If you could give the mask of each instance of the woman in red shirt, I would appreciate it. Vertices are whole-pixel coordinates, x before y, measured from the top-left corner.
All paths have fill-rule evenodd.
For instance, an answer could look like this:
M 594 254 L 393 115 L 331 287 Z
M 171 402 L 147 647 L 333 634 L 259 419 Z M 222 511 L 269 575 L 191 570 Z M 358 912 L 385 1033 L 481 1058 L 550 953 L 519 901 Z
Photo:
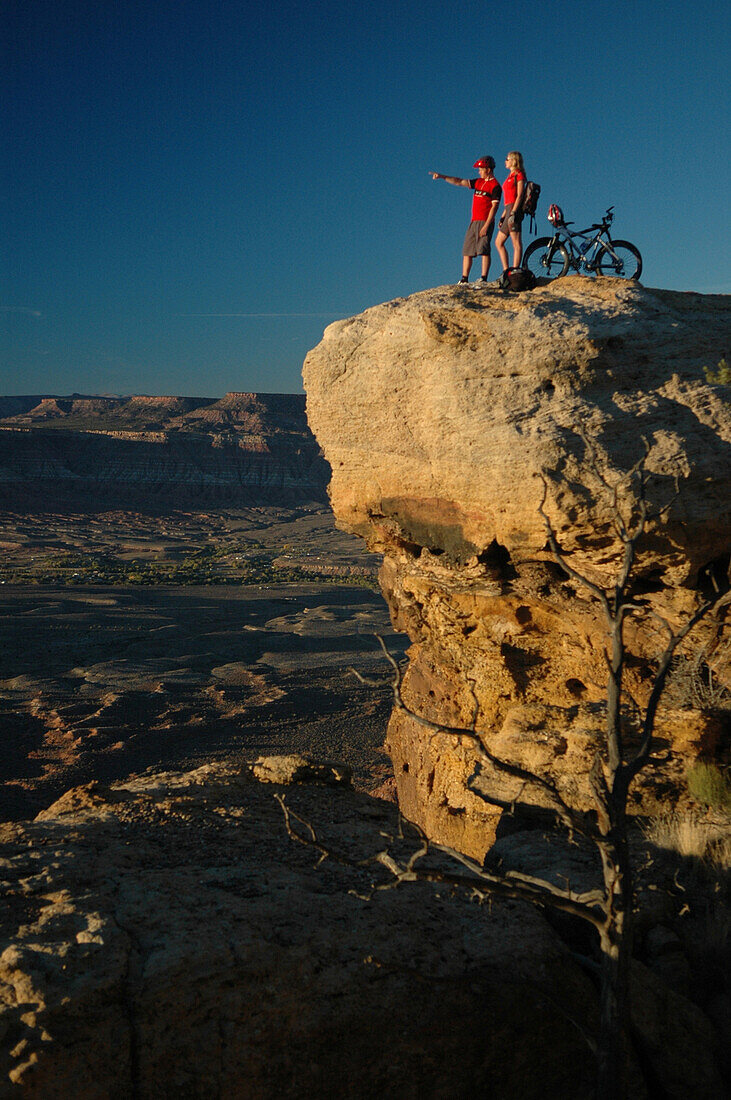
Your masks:
M 498 231 L 495 242 L 496 248 L 502 262 L 503 270 L 507 270 L 509 266 L 507 251 L 505 245 L 508 234 L 511 239 L 514 267 L 520 266 L 522 255 L 522 246 L 521 227 L 523 216 L 522 207 L 526 183 L 526 177 L 522 155 L 517 151 L 510 151 L 506 157 L 505 164 L 510 173 L 503 186 L 505 206 L 498 225 Z

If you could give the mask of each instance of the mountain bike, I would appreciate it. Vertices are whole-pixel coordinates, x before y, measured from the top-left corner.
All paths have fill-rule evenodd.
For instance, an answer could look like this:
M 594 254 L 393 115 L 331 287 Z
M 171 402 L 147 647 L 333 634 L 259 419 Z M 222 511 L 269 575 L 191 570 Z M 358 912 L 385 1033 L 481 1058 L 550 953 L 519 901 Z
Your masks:
M 580 231 L 570 231 L 568 227 L 574 223 L 564 221 L 560 208 L 551 206 L 548 216 L 555 226 L 556 231 L 553 237 L 538 238 L 527 247 L 521 264 L 537 278 L 553 279 L 566 275 L 570 267 L 580 273 L 638 280 L 642 270 L 642 260 L 639 250 L 630 242 L 612 239 L 609 230 L 614 217 L 614 206 L 609 207 L 601 222 Z

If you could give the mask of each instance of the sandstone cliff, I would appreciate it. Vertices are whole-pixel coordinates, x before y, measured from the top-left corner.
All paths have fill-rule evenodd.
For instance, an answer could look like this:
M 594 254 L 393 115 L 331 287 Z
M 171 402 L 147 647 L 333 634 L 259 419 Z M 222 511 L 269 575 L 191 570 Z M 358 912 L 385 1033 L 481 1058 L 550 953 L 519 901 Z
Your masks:
M 546 483 L 548 513 L 572 565 L 602 585 L 612 580 L 621 552 L 612 521 L 612 495 L 601 481 L 614 485 L 641 457 L 647 440 L 650 500 L 657 516 L 647 533 L 635 571 L 637 599 L 672 623 L 683 621 L 710 569 L 727 569 L 731 526 L 731 408 L 725 388 L 705 383 L 703 365 L 715 366 L 731 342 L 731 299 L 651 290 L 632 284 L 572 277 L 522 295 L 444 287 L 375 307 L 352 319 L 331 325 L 303 366 L 309 421 L 332 468 L 331 499 L 339 523 L 383 553 L 382 584 L 395 624 L 413 640 L 404 693 L 412 708 L 437 722 L 468 725 L 477 699 L 477 723 L 495 752 L 552 775 L 573 804 L 589 808 L 587 776 L 602 727 L 605 685 L 604 628 L 595 604 L 551 561 L 539 506 Z M 395 712 L 388 733 L 401 807 L 433 835 L 481 856 L 494 838 L 497 819 L 464 786 L 473 764 L 468 746 L 425 735 L 411 720 Z M 698 755 L 724 751 L 718 717 L 693 710 L 680 692 L 670 693 L 658 724 L 658 740 L 676 750 L 651 781 L 639 780 L 633 793 L 635 809 L 651 809 L 669 798 L 683 800 L 683 768 Z M 663 629 L 656 623 L 628 631 L 633 655 L 626 679 L 639 705 L 647 698 L 655 655 L 663 648 Z M 710 661 L 718 639 L 705 632 Z

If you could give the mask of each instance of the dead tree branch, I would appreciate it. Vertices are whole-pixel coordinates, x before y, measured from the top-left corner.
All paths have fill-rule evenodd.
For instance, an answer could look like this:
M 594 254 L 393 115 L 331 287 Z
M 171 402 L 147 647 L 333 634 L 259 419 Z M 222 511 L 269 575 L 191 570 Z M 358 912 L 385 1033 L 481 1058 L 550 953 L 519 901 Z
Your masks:
M 395 707 L 421 726 L 434 734 L 450 736 L 458 741 L 467 740 L 473 744 L 480 759 L 507 775 L 529 785 L 540 788 L 551 802 L 552 807 L 562 822 L 571 832 L 586 833 L 587 828 L 584 818 L 567 804 L 552 781 L 497 756 L 489 750 L 482 735 L 476 729 L 478 706 L 476 699 L 471 726 L 451 726 L 429 720 L 412 709 L 405 703 L 402 693 L 402 670 L 389 651 L 381 635 L 375 634 L 381 648 L 393 671 L 391 686 Z M 500 800 L 485 796 L 483 791 L 480 796 L 502 808 L 508 808 L 515 800 Z M 370 682 L 351 667 L 351 672 L 364 684 Z
M 611 484 L 603 471 L 593 444 L 581 432 L 593 471 L 609 497 L 613 527 L 623 551 L 612 583 L 605 587 L 588 578 L 568 561 L 546 509 L 549 489 L 547 477 L 540 474 L 544 490 L 537 510 L 544 521 L 548 546 L 557 565 L 601 606 L 609 642 L 605 657 L 608 677 L 604 753 L 597 752 L 588 778 L 596 812 L 596 826 L 567 803 L 552 780 L 495 755 L 478 729 L 479 705 L 473 688 L 474 709 L 468 726 L 456 726 L 435 722 L 414 711 L 402 698 L 403 671 L 380 635 L 375 635 L 392 672 L 391 689 L 395 708 L 433 736 L 453 738 L 456 744 L 470 743 L 475 755 L 474 769 L 466 782 L 467 789 L 486 803 L 509 811 L 521 804 L 527 788 L 540 792 L 572 836 L 574 831 L 590 839 L 596 847 L 602 865 L 602 886 L 578 893 L 540 877 L 509 871 L 491 871 L 451 847 L 429 843 L 419 829 L 420 844 L 406 859 L 394 856 L 391 844 L 362 860 L 354 860 L 321 841 L 312 825 L 293 812 L 280 794 L 275 796 L 280 803 L 290 838 L 317 851 L 318 863 L 327 858 L 361 870 L 381 866 L 392 878 L 371 888 L 378 891 L 406 882 L 442 883 L 461 889 L 481 900 L 493 895 L 524 900 L 541 907 L 550 906 L 586 921 L 598 931 L 601 950 L 601 1022 L 599 1039 L 597 1100 L 616 1100 L 623 1095 L 623 1034 L 626 1024 L 633 888 L 633 876 L 628 846 L 627 802 L 630 783 L 653 758 L 651 748 L 657 712 L 674 654 L 684 639 L 705 616 L 731 603 L 731 592 L 722 593 L 712 574 L 715 596 L 702 602 L 681 628 L 676 629 L 653 610 L 630 596 L 639 543 L 651 522 L 663 514 L 673 501 L 653 513 L 646 496 L 650 477 L 645 466 L 650 447 L 643 438 L 644 454 L 627 473 Z M 642 715 L 640 745 L 634 755 L 628 755 L 623 739 L 622 704 L 627 693 L 623 683 L 626 655 L 624 631 L 628 617 L 642 615 L 657 618 L 668 636 L 665 648 L 659 656 L 650 694 Z M 493 793 L 477 783 L 487 767 L 522 784 L 513 800 Z M 464 869 L 459 872 L 423 864 L 435 851 Z M 625 488 L 633 492 L 628 514 L 619 498 Z M 351 669 L 362 683 L 377 686 L 382 684 Z M 639 714 L 644 709 L 632 701 Z
M 404 860 L 396 859 L 389 846 L 363 859 L 355 860 L 336 848 L 323 842 L 312 825 L 290 808 L 284 795 L 277 793 L 273 796 L 282 808 L 287 832 L 291 839 L 317 852 L 316 867 L 326 859 L 360 871 L 380 864 L 393 876 L 393 881 L 372 886 L 373 892 L 388 889 L 405 882 L 439 883 L 459 888 L 483 900 L 489 895 L 527 901 L 540 906 L 551 906 L 587 921 L 599 930 L 603 924 L 602 905 L 603 892 L 599 890 L 576 892 L 559 887 L 547 880 L 511 871 L 499 873 L 486 870 L 476 861 L 451 847 L 428 842 L 421 831 L 410 822 L 411 827 L 419 836 L 422 844 Z M 417 866 L 426 856 L 436 851 L 465 867 L 468 874 L 461 874 L 439 868 L 425 868 Z M 295 828 L 293 821 L 302 826 L 302 832 Z

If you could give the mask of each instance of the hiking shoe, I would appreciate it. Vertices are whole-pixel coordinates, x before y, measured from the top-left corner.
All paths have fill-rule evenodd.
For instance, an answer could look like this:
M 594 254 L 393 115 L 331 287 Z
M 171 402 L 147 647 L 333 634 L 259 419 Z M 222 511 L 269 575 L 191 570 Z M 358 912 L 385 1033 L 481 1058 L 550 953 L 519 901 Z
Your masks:
M 475 286 L 487 287 L 489 285 L 487 277 L 482 277 L 474 281 Z
M 456 285 L 468 285 L 469 281 L 467 277 L 463 276 Z

